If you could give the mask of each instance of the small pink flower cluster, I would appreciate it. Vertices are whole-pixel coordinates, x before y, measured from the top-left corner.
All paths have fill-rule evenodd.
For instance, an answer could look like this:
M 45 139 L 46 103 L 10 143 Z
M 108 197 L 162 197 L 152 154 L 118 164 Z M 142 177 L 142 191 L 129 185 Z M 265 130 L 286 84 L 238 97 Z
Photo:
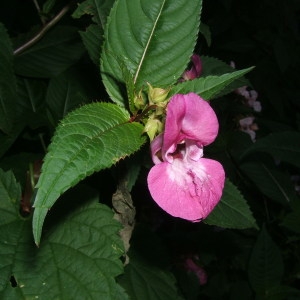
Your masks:
M 250 90 L 247 86 L 243 86 L 235 90 L 235 93 L 243 97 L 244 97 L 246 105 L 250 107 L 252 107 L 255 112 L 261 112 L 262 106 L 261 108 L 261 104 L 257 99 L 258 95 L 257 91 L 253 90 Z M 241 131 L 246 133 L 250 135 L 252 141 L 255 142 L 256 138 L 256 131 L 259 129 L 257 124 L 255 122 L 254 124 L 255 117 L 253 116 L 247 116 L 247 117 L 239 119 L 239 127 Z M 232 60 L 229 65 L 233 68 L 235 68 L 235 64 Z
M 246 86 L 243 86 L 235 90 L 235 93 L 244 97 L 246 101 L 246 104 L 250 107 L 252 107 L 255 112 L 261 112 L 262 106 L 261 108 L 261 103 L 258 101 L 257 100 L 258 95 L 257 91 L 253 90 L 248 90 L 250 89 Z M 235 68 L 235 64 L 232 60 L 229 65 L 233 68 Z

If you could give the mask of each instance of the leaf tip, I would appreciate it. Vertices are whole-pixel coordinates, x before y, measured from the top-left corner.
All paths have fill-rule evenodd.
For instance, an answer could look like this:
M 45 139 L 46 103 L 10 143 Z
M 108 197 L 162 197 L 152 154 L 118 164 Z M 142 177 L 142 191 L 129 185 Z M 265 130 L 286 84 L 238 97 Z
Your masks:
M 42 232 L 42 228 L 48 209 L 46 208 L 40 207 L 36 207 L 34 211 L 32 225 L 33 235 L 35 244 L 39 247 Z

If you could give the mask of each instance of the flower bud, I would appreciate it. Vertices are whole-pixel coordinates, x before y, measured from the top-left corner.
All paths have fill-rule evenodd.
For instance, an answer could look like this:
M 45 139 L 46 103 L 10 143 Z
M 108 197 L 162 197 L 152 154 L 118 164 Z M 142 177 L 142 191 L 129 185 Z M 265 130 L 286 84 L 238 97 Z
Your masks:
M 152 87 L 150 83 L 147 83 L 149 87 L 148 97 L 151 104 L 157 104 L 165 101 L 167 98 L 169 91 L 169 89 L 155 88 Z
M 136 94 L 134 97 L 134 104 L 137 109 L 138 110 L 143 109 L 145 107 L 146 103 L 146 102 L 142 93 L 142 91 L 140 91 L 137 96 Z
M 144 130 L 148 135 L 150 139 L 151 142 L 157 134 L 161 133 L 163 129 L 163 125 L 161 121 L 155 118 L 151 118 L 151 116 L 147 121 Z

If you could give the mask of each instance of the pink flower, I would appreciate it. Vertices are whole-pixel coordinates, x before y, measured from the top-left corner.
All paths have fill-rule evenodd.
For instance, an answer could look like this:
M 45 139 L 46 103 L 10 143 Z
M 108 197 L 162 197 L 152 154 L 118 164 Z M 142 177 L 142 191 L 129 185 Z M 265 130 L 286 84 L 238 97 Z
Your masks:
M 185 269 L 189 272 L 190 272 L 194 273 L 197 277 L 200 285 L 205 285 L 207 282 L 207 274 L 205 270 L 202 267 L 195 263 L 193 259 L 191 258 L 186 258 L 185 262 L 184 263 Z
M 235 90 L 235 93 L 244 97 L 248 106 L 253 108 L 253 110 L 257 112 L 261 112 L 262 109 L 261 104 L 257 99 L 258 95 L 257 91 L 253 90 L 248 90 L 248 88 L 247 86 L 243 86 Z M 235 63 L 232 61 L 231 60 L 230 65 L 231 67 L 235 69 Z
M 250 117 L 246 117 L 242 119 L 239 120 L 240 128 L 240 130 L 250 135 L 252 141 L 255 142 L 256 136 L 256 132 L 254 132 L 258 130 L 258 127 L 256 123 L 253 123 L 253 122 L 255 118 L 251 116 Z
M 185 95 L 179 94 L 173 96 L 168 105 L 164 132 L 158 136 L 152 141 L 151 146 L 152 158 L 155 165 L 151 169 L 148 176 L 148 185 L 151 195 L 156 203 L 164 210 L 171 215 L 177 217 L 196 222 L 206 218 L 218 203 L 221 197 L 224 185 L 225 175 L 222 165 L 218 162 L 214 160 L 203 158 L 203 147 L 213 142 L 217 135 L 218 131 L 218 120 L 210 104 L 194 93 L 190 93 Z
M 192 80 L 199 77 L 201 75 L 202 71 L 202 63 L 199 55 L 193 54 L 191 59 L 192 61 L 192 65 L 191 69 L 184 72 L 182 76 L 182 81 Z

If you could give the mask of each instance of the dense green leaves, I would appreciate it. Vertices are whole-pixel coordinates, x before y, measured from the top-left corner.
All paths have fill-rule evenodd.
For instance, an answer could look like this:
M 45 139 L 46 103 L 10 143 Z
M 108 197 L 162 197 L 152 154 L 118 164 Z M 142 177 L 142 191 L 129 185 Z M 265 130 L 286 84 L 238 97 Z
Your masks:
M 42 80 L 23 78 L 25 77 L 18 77 L 17 86 L 18 104 L 16 110 L 18 117 L 17 123 L 21 126 L 29 126 L 33 128 L 36 128 L 43 125 L 47 122 L 46 120 L 45 97 L 47 83 Z
M 32 240 L 31 227 L 31 219 L 24 219 L 19 216 L 20 187 L 15 181 L 11 172 L 4 173 L 0 171 L 0 253 L 1 257 L 0 264 L 0 299 L 16 299 L 33 297 L 43 299 L 99 299 L 99 295 L 109 299 L 127 299 L 122 289 L 115 282 L 114 277 L 122 273 L 122 265 L 119 258 L 123 253 L 123 246 L 118 234 L 121 225 L 114 220 L 112 211 L 104 205 L 98 203 L 97 193 L 89 189 L 80 187 L 68 194 L 64 201 L 68 203 L 68 213 L 61 218 L 58 214 L 66 210 L 62 206 L 54 210 L 54 217 L 47 227 L 47 234 L 40 248 L 36 248 Z M 12 275 L 17 285 L 13 288 L 10 283 Z M 78 206 L 78 200 L 82 197 L 83 205 Z M 77 200 L 73 202 L 76 194 Z
M 262 162 L 256 161 L 250 161 L 241 164 L 240 168 L 255 185 L 259 190 L 261 192 L 269 198 L 280 203 L 284 206 L 289 205 L 293 200 L 297 200 L 296 192 L 295 191 L 289 175 L 279 171 L 279 170 L 266 164 Z
M 257 228 L 256 222 L 250 210 L 246 201 L 237 188 L 228 180 L 226 180 L 225 186 L 221 200 L 212 212 L 204 222 L 210 225 L 216 225 L 220 227 L 227 228 L 243 229 L 248 228 Z
M 264 152 L 272 155 L 274 159 L 289 163 L 297 167 L 300 167 L 300 133 L 291 131 L 285 131 L 273 133 L 265 137 L 260 139 L 244 153 L 243 157 L 254 153 L 255 152 Z
M 14 124 L 15 118 L 16 102 L 17 98 L 16 93 L 16 81 L 13 69 L 13 54 L 11 42 L 9 37 L 4 26 L 0 23 L 0 80 L 0 129 L 6 133 L 10 132 Z
M 35 210 L 33 222 L 33 229 L 36 242 L 39 242 L 43 222 L 48 210 L 63 192 L 94 172 L 111 166 L 118 161 L 138 150 L 144 142 L 144 138 L 141 136 L 143 128 L 139 123 L 129 123 L 129 114 L 124 110 L 116 105 L 105 103 L 94 103 L 82 107 L 69 114 L 61 123 L 58 128 L 50 146 L 49 151 L 45 158 L 41 176 L 37 186 L 38 190 L 35 200 Z
M 79 32 L 85 46 L 93 62 L 98 66 L 100 61 L 100 52 L 103 39 L 103 35 L 107 17 L 114 2 L 114 0 L 105 0 L 101 1 L 97 0 L 86 0 L 79 4 L 77 8 L 74 12 L 72 16 L 75 18 L 79 18 L 85 15 L 92 15 L 92 20 L 97 24 L 92 24 L 87 27 L 85 31 L 81 31 Z
M 80 39 L 80 37 L 75 27 L 67 26 L 57 26 L 47 33 L 40 42 L 27 50 L 17 55 L 15 59 L 15 69 L 18 75 L 30 77 L 47 78 L 55 76 L 64 71 L 80 59 L 84 51 L 84 47 Z
M 86 82 L 82 81 L 81 74 L 76 70 L 70 69 L 65 72 L 61 73 L 60 75 L 53 78 L 49 81 L 46 97 L 47 110 L 49 114 L 51 121 L 55 127 L 61 119 L 69 112 L 74 109 L 86 103 L 90 102 L 88 90 L 88 86 Z
M 221 75 L 222 76 L 212 76 L 202 77 L 192 80 L 181 83 L 173 87 L 170 94 L 183 93 L 194 92 L 198 94 L 205 99 L 209 100 L 219 95 L 220 92 L 225 93 L 224 89 L 237 79 L 240 78 L 253 69 L 254 68 L 250 68 L 242 70 L 233 72 Z M 232 88 L 227 90 L 228 93 L 232 91 Z
M 140 0 L 122 1 L 118 0 L 111 11 L 105 33 L 105 43 L 101 58 L 102 62 L 102 77 L 106 88 L 113 101 L 119 104 L 125 105 L 124 99 L 126 95 L 120 86 L 124 82 L 119 64 L 120 59 L 124 62 L 134 77 L 134 82 L 138 92 L 148 81 L 151 85 L 165 87 L 175 83 L 181 75 L 188 63 L 193 51 L 196 41 L 196 36 L 198 32 L 199 21 L 201 9 L 202 0 L 192 1 L 188 2 L 184 0 L 175 1 L 169 0 L 156 0 L 152 1 Z
M 99 65 L 100 57 L 100 52 L 101 46 L 103 39 L 103 35 L 102 37 L 103 29 L 98 25 L 94 25 L 94 24 L 89 26 L 86 30 L 87 31 L 81 31 L 79 32 L 85 46 L 88 52 L 91 59 L 97 66 Z

